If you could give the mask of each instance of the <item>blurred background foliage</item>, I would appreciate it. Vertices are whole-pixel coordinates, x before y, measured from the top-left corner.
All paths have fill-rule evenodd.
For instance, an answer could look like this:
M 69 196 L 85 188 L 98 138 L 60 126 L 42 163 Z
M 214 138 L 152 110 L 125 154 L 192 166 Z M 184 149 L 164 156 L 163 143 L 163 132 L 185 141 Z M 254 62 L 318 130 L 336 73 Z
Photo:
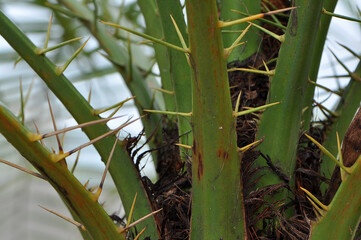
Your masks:
M 44 181 L 30 176 L 4 165 L 0 166 L 0 239 L 81 239 L 79 231 L 72 225 L 37 207 L 41 205 L 69 216 L 65 206 L 50 185 Z M 35 121 L 42 134 L 53 130 L 46 97 L 49 95 L 58 128 L 77 124 L 70 115 L 25 62 L 21 61 L 15 66 L 18 56 L 0 36 L 0 99 L 16 114 L 20 112 L 20 81 L 24 97 L 29 93 L 25 109 L 25 125 L 35 132 L 33 121 Z M 94 38 L 91 37 L 82 54 L 74 60 L 64 74 L 87 99 L 91 90 L 91 105 L 95 108 L 103 108 L 132 97 L 122 78 L 110 62 L 104 57 Z M 318 83 L 337 91 L 347 85 L 349 79 L 341 77 L 346 72 L 337 62 L 328 49 L 330 49 L 353 71 L 359 61 L 336 43 L 342 43 L 357 53 L 361 53 L 361 31 L 360 24 L 333 18 L 324 52 Z M 0 9 L 25 32 L 28 37 L 39 47 L 43 46 L 52 9 L 46 6 L 57 6 L 58 2 L 1 0 Z M 144 31 L 144 20 L 135 1 L 94 0 L 85 2 L 92 8 L 102 12 L 102 16 L 140 32 Z M 142 39 L 118 31 L 119 47 L 127 49 L 130 41 L 133 61 L 136 65 L 145 71 L 152 72 L 146 80 L 150 89 L 159 87 L 159 71 L 155 63 L 153 49 L 145 44 L 138 44 Z M 104 166 L 94 148 L 90 146 L 81 151 L 78 165 L 74 173 L 82 183 L 90 181 L 89 187 L 97 185 L 100 181 Z M 81 23 L 55 13 L 50 36 L 49 47 L 78 36 L 86 38 L 92 35 Z M 122 205 L 110 177 L 107 177 L 104 190 L 100 199 L 108 213 L 122 215 Z M 0 135 L 0 158 L 31 169 L 31 165 Z M 46 55 L 57 65 L 62 65 L 85 40 L 80 41 L 51 52 Z M 79 129 L 66 134 L 64 141 L 64 149 L 69 150 L 87 141 L 86 137 Z M 360 14 L 356 8 L 357 0 L 340 0 L 335 12 L 356 18 Z M 318 88 L 315 93 L 317 101 L 332 109 L 339 98 L 335 95 Z M 138 113 L 133 102 L 129 100 L 117 115 L 127 115 L 121 119 L 112 122 L 108 125 L 113 128 L 131 116 L 137 117 Z M 139 121 L 120 132 L 123 137 L 130 135 L 135 136 L 143 129 Z M 152 159 L 148 155 L 141 164 L 148 166 L 141 172 L 151 178 L 155 177 Z M 153 100 L 162 108 L 164 104 L 160 92 L 152 91 Z M 314 116 L 316 120 L 325 118 L 316 107 Z M 47 146 L 57 148 L 56 141 L 53 139 L 46 142 Z M 68 160 L 68 166 L 73 166 L 76 155 Z

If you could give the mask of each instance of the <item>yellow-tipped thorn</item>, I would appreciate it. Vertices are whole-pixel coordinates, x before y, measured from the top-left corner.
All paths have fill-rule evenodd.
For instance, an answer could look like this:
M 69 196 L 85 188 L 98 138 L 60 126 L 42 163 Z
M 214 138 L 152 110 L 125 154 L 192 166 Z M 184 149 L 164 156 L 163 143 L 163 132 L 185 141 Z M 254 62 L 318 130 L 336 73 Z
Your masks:
M 28 139 L 33 142 L 40 140 L 44 139 L 43 138 L 43 135 L 42 134 L 32 133 L 33 132 L 28 132 L 27 135 L 28 135 Z
M 50 32 L 53 19 L 53 13 L 52 11 L 50 18 L 48 26 L 47 31 L 46 39 L 44 44 L 44 48 L 45 50 L 48 46 L 48 44 L 50 37 Z
M 182 147 L 188 149 L 192 149 L 192 146 L 191 146 L 184 144 L 178 143 L 176 143 L 174 144 L 180 147 Z
M 236 104 L 234 113 L 235 113 L 239 112 L 240 102 L 240 100 L 242 92 L 241 90 L 238 95 Z
M 333 160 L 341 169 L 345 171 L 345 173 L 349 174 L 350 175 L 352 171 L 351 170 L 350 168 L 346 167 L 333 156 L 329 151 L 313 138 L 307 134 L 305 133 L 304 133 L 306 137 L 310 139 L 313 143 L 319 147 L 322 152 Z
M 77 41 L 81 39 L 83 39 L 83 37 L 76 37 L 78 38 L 71 39 L 63 42 L 52 47 L 48 48 L 36 48 L 35 50 L 35 54 L 40 55 L 41 55 L 54 50 L 60 48 L 73 42 Z
M 341 150 L 341 146 L 339 136 L 338 131 L 336 131 L 337 143 L 339 157 L 339 161 L 343 164 L 343 159 Z
M 109 26 L 121 29 L 128 32 L 133 34 L 144 38 L 152 41 L 153 42 L 169 47 L 174 49 L 188 54 L 189 53 L 188 49 L 185 49 L 161 40 L 153 37 L 149 35 L 137 32 L 131 29 L 113 23 L 107 22 L 100 20 L 100 22 Z
M 25 107 L 23 95 L 22 79 L 20 76 L 20 87 L 19 85 L 20 91 L 20 96 L 21 108 L 19 116 L 18 116 L 21 120 L 21 124 L 24 125 L 25 119 L 24 107 Z
M 143 233 L 145 232 L 146 228 L 145 226 L 140 233 L 134 238 L 134 240 L 138 240 Z
M 86 127 L 89 126 L 96 124 L 104 123 L 117 118 L 121 117 L 123 116 L 116 116 L 118 117 L 100 119 L 89 122 L 84 123 L 74 126 L 66 128 L 60 130 L 45 134 L 41 134 L 29 133 L 29 134 L 28 138 L 32 141 L 35 141 L 50 137 L 52 136 L 66 132 L 80 128 Z
M 336 112 L 330 110 L 321 104 L 317 102 L 314 100 L 313 101 L 320 109 L 321 110 L 322 110 L 326 112 L 334 117 L 340 117 L 340 114 Z
M 145 45 L 153 43 L 153 41 L 149 40 L 145 40 L 137 42 L 138 45 Z
M 262 139 L 260 139 L 256 141 L 245 146 L 241 148 L 237 148 L 239 152 L 243 152 L 242 153 L 246 151 L 252 147 L 258 144 L 264 140 Z
M 103 189 L 101 189 L 103 188 L 99 186 L 98 188 L 97 186 L 97 189 L 95 193 L 93 193 L 93 198 L 95 202 L 98 201 L 98 200 Z
M 181 43 L 183 48 L 186 49 L 188 49 L 188 46 L 187 46 L 185 41 L 179 29 L 179 28 L 172 15 L 170 13 L 170 17 L 172 21 L 174 26 L 179 39 Z
M 151 213 L 145 216 L 130 224 L 128 226 L 124 228 L 120 229 L 120 233 L 122 233 L 126 231 L 132 227 L 137 225 L 138 224 L 143 221 L 150 217 L 163 210 L 164 209 L 159 209 L 155 211 L 154 211 Z
M 234 117 L 236 117 L 244 115 L 255 112 L 266 109 L 267 108 L 278 104 L 281 102 L 276 102 L 268 104 L 258 107 L 247 110 L 242 111 L 235 113 L 234 112 Z
M 262 59 L 263 64 L 267 72 L 271 72 L 270 71 L 265 61 Z
M 40 174 L 27 169 L 18 165 L 7 161 L 2 159 L 0 159 L 0 162 L 10 166 L 26 173 L 39 178 L 45 180 L 46 180 L 45 177 L 44 177 Z
M 50 113 L 52 121 L 53 126 L 55 133 L 57 130 L 57 128 L 54 115 L 52 109 L 49 97 L 47 94 L 47 99 Z M 59 135 L 58 134 L 54 135 L 56 136 L 57 144 L 58 144 L 59 154 L 62 154 L 63 152 L 63 150 L 61 142 L 59 138 Z
M 77 166 L 79 159 L 81 150 L 79 150 L 76 157 L 74 164 L 71 170 L 72 175 L 73 174 Z
M 88 188 L 87 187 L 89 183 L 89 180 L 87 180 L 84 185 L 84 188 Z
M 326 211 L 325 211 L 318 206 L 310 197 L 306 196 L 306 197 L 308 200 L 312 205 L 316 214 L 317 211 L 318 215 L 317 218 L 321 218 L 325 215 Z
M 308 197 L 312 199 L 313 202 L 318 204 L 318 206 L 320 206 L 324 211 L 328 211 L 329 209 L 329 207 L 320 202 L 315 196 L 306 189 L 302 187 L 299 188 L 306 193 Z
M 234 41 L 230 47 L 224 49 L 224 53 L 225 59 L 229 59 L 228 58 L 234 49 L 234 48 L 243 44 L 245 42 L 241 43 L 240 42 L 241 40 L 248 31 L 251 26 L 251 24 L 250 24 L 245 28 L 247 29 L 244 29 L 238 38 Z
M 39 205 L 39 207 L 40 207 L 45 210 L 65 220 L 69 222 L 70 223 L 71 223 L 84 231 L 86 231 L 86 229 L 84 225 L 76 221 L 61 214 L 47 208 Z
M 127 102 L 134 99 L 135 98 L 137 97 L 135 96 L 128 98 L 124 100 L 109 107 L 107 107 L 103 109 L 97 109 L 93 110 L 93 115 L 98 115 L 105 112 L 115 108 L 118 109 L 119 109 Z
M 228 72 L 237 71 L 241 71 L 253 73 L 261 74 L 269 76 L 273 76 L 275 74 L 275 70 L 265 71 L 256 69 L 242 68 L 232 68 L 227 70 Z
M 171 95 L 174 95 L 174 91 L 172 91 L 160 88 L 151 88 L 156 91 L 157 91 Z
M 279 13 L 291 10 L 297 7 L 290 7 L 288 8 L 280 9 L 273 11 L 268 12 L 266 13 L 262 13 L 239 19 L 232 21 L 224 22 L 219 20 L 218 27 L 221 27 L 219 28 L 227 27 L 242 23 L 247 22 L 268 16 L 270 15 Z
M 312 207 L 313 205 L 312 209 L 315 214 L 316 218 L 316 222 L 319 222 L 325 214 L 325 211 L 324 211 L 317 206 L 317 204 L 316 204 L 307 196 L 306 195 L 307 200 L 311 203 Z
M 92 93 L 92 87 L 90 84 L 90 87 L 88 95 L 87 101 L 90 105 Z
M 56 75 L 58 75 L 59 76 L 63 74 L 63 73 L 69 65 L 80 53 L 90 39 L 90 36 L 82 45 L 73 55 L 63 66 L 60 66 L 56 67 L 55 71 Z
M 188 46 L 187 46 L 185 41 L 180 30 L 179 29 L 179 28 L 172 15 L 170 13 L 170 17 L 172 21 L 174 26 L 179 39 L 183 48 L 187 50 L 186 57 L 187 61 L 189 65 L 190 67 L 191 65 L 191 63 L 189 57 L 189 51 Z
M 341 145 L 338 132 L 336 131 L 337 140 L 338 154 L 340 163 L 343 164 L 343 158 L 341 149 Z M 348 174 L 340 168 L 341 174 L 341 180 L 344 181 L 345 181 L 348 176 Z M 351 168 L 352 170 L 352 167 Z
M 192 112 L 188 113 L 175 112 L 167 111 L 154 110 L 144 109 L 143 111 L 152 113 L 156 113 L 170 115 L 175 115 L 179 116 L 190 117 L 192 116 Z
M 250 23 L 254 26 L 262 31 L 276 39 L 282 43 L 283 43 L 285 39 L 285 35 L 279 35 L 272 32 L 267 29 L 264 28 L 254 23 Z
M 28 138 L 30 141 L 36 141 L 38 140 L 33 140 L 32 137 L 36 134 L 29 132 L 27 133 L 29 133 Z M 39 129 L 36 123 L 35 122 L 34 120 L 33 123 L 37 132 L 36 136 L 37 135 L 40 135 Z M 37 139 L 40 140 L 41 145 L 44 146 L 45 146 L 43 141 L 41 140 L 43 139 Z
M 57 154 L 52 153 L 50 156 L 51 160 L 55 163 L 59 162 L 59 161 L 63 160 L 67 157 L 71 155 L 68 151 L 67 153 Z
M 308 78 L 308 82 L 315 86 L 320 88 L 328 92 L 341 96 L 343 94 L 339 91 L 334 91 L 329 88 L 319 84 L 309 79 Z
M 130 222 L 131 222 L 134 210 L 135 204 L 137 197 L 137 193 L 136 193 L 134 198 L 133 201 L 129 214 L 127 222 L 125 229 L 129 228 Z
M 329 49 L 331 53 L 335 58 L 340 65 L 346 70 L 350 77 L 356 80 L 361 82 L 361 77 L 358 76 L 349 70 L 347 66 L 342 62 L 344 61 L 341 61 L 331 49 Z
M 95 138 L 88 142 L 66 153 L 64 153 L 68 156 L 84 148 L 97 142 L 98 141 L 103 139 L 109 136 L 117 133 L 123 128 L 144 117 L 145 115 L 142 116 L 134 120 L 129 122 L 129 120 L 117 128 L 106 133 L 96 138 Z
M 113 156 L 115 149 L 116 146 L 118 142 L 119 138 L 119 134 L 118 134 L 112 148 L 106 164 L 105 170 L 104 170 L 102 178 L 96 193 L 94 194 L 95 196 L 96 201 L 98 201 L 100 195 L 102 191 L 106 176 L 107 172 L 108 172 L 109 166 Z

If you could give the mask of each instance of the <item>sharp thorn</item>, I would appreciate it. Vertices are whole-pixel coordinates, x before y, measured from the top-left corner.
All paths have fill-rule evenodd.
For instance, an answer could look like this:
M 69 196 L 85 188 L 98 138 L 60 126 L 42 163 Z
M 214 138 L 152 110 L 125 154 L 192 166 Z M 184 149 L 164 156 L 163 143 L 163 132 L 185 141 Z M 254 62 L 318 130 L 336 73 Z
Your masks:
M 40 207 L 45 210 L 65 220 L 71 223 L 84 231 L 86 231 L 86 229 L 84 225 L 74 220 L 54 211 L 47 208 L 39 205 L 39 207 Z

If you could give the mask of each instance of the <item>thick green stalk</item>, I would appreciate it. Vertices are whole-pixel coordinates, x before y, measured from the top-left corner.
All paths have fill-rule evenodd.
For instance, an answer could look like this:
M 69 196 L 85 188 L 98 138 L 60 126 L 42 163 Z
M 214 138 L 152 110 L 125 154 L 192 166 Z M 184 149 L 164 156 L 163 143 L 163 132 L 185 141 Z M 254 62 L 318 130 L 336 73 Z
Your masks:
M 218 21 L 216 1 L 212 0 L 186 0 L 190 51 L 190 60 L 193 71 L 193 154 L 192 177 L 192 205 L 191 238 L 195 240 L 210 239 L 244 239 L 245 234 L 244 211 L 240 170 L 240 160 L 237 152 L 235 126 L 231 104 L 226 65 L 220 28 L 218 26 Z
M 312 55 L 320 18 L 322 6 L 322 1 L 295 0 L 296 9 L 292 10 L 286 33 L 285 41 L 282 45 L 280 50 L 274 77 L 271 80 L 271 86 L 269 96 L 269 102 L 282 102 L 271 109 L 264 112 L 261 119 L 259 129 L 257 135 L 258 139 L 265 137 L 264 141 L 259 148 L 264 155 L 269 155 L 273 163 L 282 169 L 283 173 L 290 179 L 290 187 L 293 187 L 294 170 L 296 162 L 296 152 L 300 130 L 301 122 L 301 117 L 304 99 L 304 93 L 306 88 Z M 268 186 L 271 184 L 284 183 L 274 172 L 263 176 L 258 183 L 260 187 Z M 263 159 L 258 159 L 264 162 L 257 162 L 258 165 L 267 166 Z M 281 198 L 287 198 L 285 191 Z
M 140 114 L 143 114 L 143 109 L 150 109 L 155 107 L 152 104 L 153 101 L 146 82 L 139 70 L 133 65 L 130 66 L 129 61 L 129 57 L 123 48 L 119 46 L 116 39 L 108 32 L 105 25 L 94 22 L 93 13 L 84 5 L 78 1 L 66 0 L 58 0 L 81 19 L 84 24 L 98 41 L 101 47 L 109 56 L 109 58 L 123 77 L 127 86 L 133 95 L 137 97 L 134 100 Z M 160 120 L 160 116 L 156 114 L 152 114 L 142 119 L 143 124 L 145 128 L 146 135 L 149 136 L 153 135 L 152 139 L 149 143 L 151 148 L 159 146 L 162 144 L 162 138 L 160 128 L 154 133 Z M 155 154 L 154 156 L 156 161 Z
M 320 65 L 325 42 L 331 20 L 331 16 L 324 14 L 321 17 L 321 18 L 315 44 L 314 51 L 311 62 L 311 66 L 310 70 L 309 75 L 310 80 L 316 82 Z M 302 116 L 303 124 L 303 129 L 305 130 L 309 129 L 309 125 L 311 120 L 313 99 L 315 88 L 314 84 L 308 84 L 306 89 L 304 101 L 304 108 L 308 108 L 304 112 Z M 333 12 L 338 0 L 324 0 L 323 7 L 329 11 Z
M 260 0 L 241 0 L 237 1 L 231 0 L 222 0 L 220 3 L 221 17 L 222 21 L 236 20 L 245 16 L 231 10 L 235 10 L 249 15 L 257 14 L 261 12 L 261 5 Z M 238 60 L 242 61 L 254 54 L 260 49 L 260 45 L 262 37 L 258 28 L 251 27 L 242 40 L 242 42 L 246 42 L 245 45 L 240 46 L 235 49 L 228 58 L 228 63 L 234 60 Z M 245 29 L 250 23 L 244 23 L 221 29 L 224 31 L 223 36 L 224 47 L 226 48 L 231 46 L 232 44 L 237 38 L 241 33 L 240 31 Z M 254 21 L 254 23 L 259 24 L 259 21 Z
M 43 147 L 39 142 L 30 140 L 31 134 L 4 106 L 0 105 L 0 132 L 46 179 L 51 184 L 61 197 L 71 211 L 77 215 L 93 239 L 103 240 L 104 239 L 125 239 L 118 231 L 115 225 L 108 215 L 94 197 L 69 171 L 63 164 L 53 162 L 51 152 Z
M 338 152 L 336 134 L 337 131 L 341 140 L 343 138 L 345 133 L 357 110 L 360 106 L 361 96 L 361 83 L 356 80 L 351 80 L 345 90 L 336 108 L 336 112 L 339 116 L 333 123 L 331 129 L 327 132 L 327 136 L 325 141 L 324 141 L 323 145 L 329 152 L 335 156 L 337 156 Z M 332 174 L 335 167 L 335 163 L 328 158 L 327 156 L 323 156 L 322 161 L 321 170 L 321 174 L 326 177 L 330 178 Z M 359 63 L 354 73 L 357 76 L 361 76 L 361 63 Z
M 183 112 L 187 113 L 192 111 L 191 71 L 184 53 L 168 48 L 167 50 L 170 63 L 170 68 L 169 70 L 171 75 L 176 102 L 177 112 Z M 182 46 L 180 40 L 170 16 L 171 14 L 177 25 L 179 30 L 183 37 L 186 44 L 188 43 L 185 20 L 179 0 L 175 1 L 171 4 L 166 0 L 157 0 L 158 7 L 164 34 L 165 41 L 178 46 Z M 178 115 L 178 125 L 180 138 L 180 142 L 184 144 L 191 145 L 193 141 L 193 135 L 189 119 Z
M 36 46 L 0 11 L 0 22 L 1 24 L 0 33 L 4 38 L 19 54 L 42 79 L 63 104 L 78 123 L 89 122 L 100 118 L 93 115 L 93 109 L 82 95 L 78 92 L 67 78 L 64 75 L 56 76 L 54 64 L 44 55 L 35 55 Z M 123 203 L 126 213 L 130 210 L 134 196 L 138 194 L 137 206 L 134 211 L 134 218 L 139 219 L 152 211 L 151 207 L 141 181 L 140 176 L 125 148 L 125 144 L 123 147 L 116 148 L 109 170 Z M 112 147 L 115 141 L 115 136 L 111 136 L 96 143 L 94 145 L 101 157 L 103 162 L 106 162 Z M 83 129 L 89 139 L 93 139 L 109 131 L 109 128 L 105 125 L 98 124 Z M 140 228 L 147 226 L 147 233 L 154 238 L 158 237 L 156 225 L 153 218 L 151 218 L 140 224 Z
M 163 37 L 163 31 L 161 22 L 160 18 L 156 4 L 154 0 L 137 0 L 138 4 L 143 14 L 146 24 L 146 29 L 147 34 L 157 38 L 162 39 Z M 170 70 L 169 72 L 170 66 L 169 59 L 167 55 L 167 51 L 166 47 L 158 44 L 153 44 L 155 55 L 158 65 L 160 73 L 162 85 L 162 89 L 169 91 L 173 91 L 173 88 L 172 84 Z M 175 111 L 176 109 L 175 103 L 175 99 L 173 95 L 167 93 L 163 93 L 163 97 L 165 102 L 165 106 L 167 111 Z M 170 115 L 169 118 L 173 118 Z
M 311 227 L 309 240 L 317 240 L 340 239 L 344 240 L 353 239 L 361 219 L 361 192 L 359 188 L 361 180 L 361 159 L 359 158 L 353 167 L 351 175 L 348 175 L 346 180 L 342 182 L 334 198 L 328 207 L 328 211 L 324 212 L 324 216 L 319 220 L 311 224 Z

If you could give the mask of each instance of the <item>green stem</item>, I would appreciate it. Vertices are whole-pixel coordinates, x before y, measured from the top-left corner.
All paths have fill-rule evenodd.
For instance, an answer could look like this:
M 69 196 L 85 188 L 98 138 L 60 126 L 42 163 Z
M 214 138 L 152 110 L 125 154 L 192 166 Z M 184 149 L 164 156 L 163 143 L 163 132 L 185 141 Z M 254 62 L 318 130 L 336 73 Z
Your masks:
M 212 0 L 186 0 L 190 49 L 190 60 L 193 71 L 193 134 L 194 138 L 193 146 L 192 184 L 193 190 L 191 232 L 191 239 L 244 239 L 245 233 L 244 211 L 240 170 L 240 161 L 237 151 L 235 125 L 235 120 L 232 115 L 232 111 L 224 52 L 221 32 L 218 26 L 218 21 L 216 1 Z
M 185 54 L 168 47 L 167 51 L 170 63 L 170 72 L 175 95 L 175 97 L 177 112 L 191 112 L 192 110 L 191 71 Z M 181 6 L 179 1 L 175 1 L 171 4 L 166 0 L 157 0 L 158 7 L 164 34 L 165 41 L 178 46 L 182 45 L 170 16 L 172 16 L 175 21 L 182 36 L 187 42 L 187 37 L 186 26 Z M 188 118 L 180 116 L 178 118 L 178 125 L 179 135 L 181 136 L 180 141 L 182 144 L 191 145 L 193 141 L 193 135 L 191 125 Z M 185 155 L 181 157 L 185 160 Z M 189 132 L 189 134 L 185 133 Z
M 147 31 L 146 29 L 147 34 L 159 39 L 163 39 L 163 31 L 161 21 L 155 1 L 143 0 L 137 0 L 138 4 L 143 14 L 146 24 Z M 160 73 L 162 85 L 162 88 L 169 91 L 173 91 L 173 88 L 171 80 L 170 67 L 169 59 L 167 55 L 167 48 L 158 44 L 153 44 L 155 55 L 158 65 Z M 169 111 L 176 111 L 175 100 L 174 96 L 164 93 L 163 96 L 165 102 L 166 110 Z
M 53 162 L 51 157 L 52 153 L 46 149 L 37 141 L 31 141 L 29 137 L 31 133 L 23 126 L 17 120 L 4 106 L 0 106 L 0 131 L 5 138 L 39 171 L 54 188 L 58 193 L 66 204 L 70 211 L 78 216 L 82 223 L 93 239 L 125 239 L 118 231 L 115 225 L 101 206 L 94 198 L 92 194 L 70 173 L 68 169 L 61 164 Z
M 328 132 L 327 130 L 327 135 L 323 145 L 329 152 L 335 156 L 339 153 L 338 152 L 336 141 L 336 132 L 338 132 L 341 140 L 343 138 L 345 133 L 348 127 L 356 112 L 360 105 L 361 97 L 361 82 L 352 79 L 347 86 L 343 92 L 342 96 L 336 107 L 336 112 L 340 116 L 333 121 L 332 127 Z M 336 165 L 325 156 L 323 156 L 322 161 L 321 170 L 321 174 L 326 177 L 330 178 Z M 361 77 L 361 61 L 355 70 L 354 74 Z M 325 191 L 326 185 L 321 185 L 321 189 Z
M 228 21 L 237 19 L 242 17 L 241 15 L 233 10 L 246 13 L 249 15 L 257 14 L 261 12 L 261 5 L 260 0 L 243 0 L 239 1 L 229 0 L 224 0 L 220 2 L 221 18 L 224 21 Z M 253 27 L 251 27 L 242 40 L 246 42 L 245 46 L 238 47 L 237 49 L 232 52 L 228 59 L 230 62 L 234 60 L 238 60 L 242 61 L 247 58 L 254 54 L 259 50 L 262 37 L 259 30 Z M 237 38 L 241 33 L 240 31 L 245 29 L 250 23 L 242 23 L 240 24 L 225 28 L 222 30 L 228 30 L 232 31 L 223 33 L 224 47 L 226 48 L 232 45 L 232 44 Z M 254 21 L 254 23 L 259 24 L 259 21 Z
M 108 54 L 110 59 L 119 72 L 123 77 L 127 86 L 133 95 L 136 96 L 135 104 L 140 114 L 143 115 L 143 109 L 149 109 L 154 108 L 152 105 L 152 98 L 147 84 L 139 70 L 133 65 L 130 66 L 129 61 L 129 57 L 123 48 L 119 46 L 116 39 L 108 32 L 104 24 L 96 23 L 94 21 L 93 13 L 84 5 L 77 1 L 67 0 L 58 0 L 62 3 L 75 14 L 80 17 L 80 19 L 83 23 L 92 33 L 97 39 L 102 49 Z M 146 134 L 153 137 L 149 143 L 151 148 L 159 146 L 162 144 L 161 130 L 157 130 L 155 134 L 153 134 L 160 120 L 160 116 L 154 114 L 142 119 Z M 153 155 L 153 156 L 156 161 L 156 155 Z M 95 24 L 97 28 L 94 28 Z
M 84 98 L 64 75 L 56 76 L 54 64 L 44 55 L 36 55 L 35 51 L 36 46 L 0 11 L 0 25 L 1 23 L 0 33 L 4 38 L 43 80 L 49 88 L 58 98 L 64 105 L 78 123 L 89 122 L 100 118 L 92 114 L 94 110 Z M 140 176 L 125 148 L 125 143 L 122 147 L 116 148 L 109 170 L 123 203 L 126 213 L 130 210 L 133 199 L 136 193 L 138 194 L 138 199 L 134 214 L 135 219 L 139 219 L 152 211 L 144 188 L 141 181 Z M 115 140 L 115 135 L 93 144 L 105 163 L 106 162 Z M 111 130 L 105 125 L 97 124 L 99 125 L 90 126 L 83 129 L 89 139 L 93 139 Z M 158 238 L 157 229 L 155 225 L 154 218 L 150 218 L 140 224 L 140 228 L 147 226 L 147 233 L 154 238 Z
M 311 223 L 310 235 L 308 239 L 313 240 L 319 240 L 338 239 L 349 240 L 353 239 L 360 221 L 361 209 L 361 193 L 359 190 L 359 184 L 361 180 L 361 162 L 359 158 L 352 168 L 352 174 L 347 176 L 346 180 L 341 184 L 334 198 L 328 207 L 328 210 L 320 220 Z
M 311 61 L 312 62 L 310 70 L 309 75 L 310 80 L 316 82 L 320 65 L 322 55 L 326 38 L 331 20 L 331 16 L 322 14 L 319 26 L 319 30 L 317 34 L 313 55 Z M 315 88 L 314 84 L 308 84 L 305 94 L 304 103 L 304 108 L 307 108 L 302 117 L 303 123 L 303 129 L 305 130 L 309 129 L 309 125 L 311 120 L 312 110 L 312 105 Z M 324 0 L 323 7 L 332 11 L 334 10 L 338 0 Z
M 274 76 L 271 81 L 271 85 L 269 95 L 269 102 L 281 102 L 281 103 L 264 112 L 261 119 L 259 129 L 257 135 L 258 140 L 265 137 L 264 142 L 260 145 L 259 149 L 263 154 L 268 155 L 274 164 L 282 169 L 283 173 L 290 178 L 290 188 L 294 187 L 294 172 L 296 161 L 296 154 L 301 124 L 301 116 L 303 107 L 304 93 L 308 80 L 308 74 L 316 36 L 319 24 L 322 6 L 322 1 L 295 0 L 295 5 L 297 8 L 292 10 L 290 19 L 288 25 L 285 40 L 281 47 Z M 263 187 L 284 182 L 274 172 L 263 176 L 258 183 L 258 187 Z M 291 200 L 288 197 L 288 192 L 284 191 L 276 198 Z M 263 166 L 267 166 L 266 162 L 260 162 L 259 159 L 256 165 Z

